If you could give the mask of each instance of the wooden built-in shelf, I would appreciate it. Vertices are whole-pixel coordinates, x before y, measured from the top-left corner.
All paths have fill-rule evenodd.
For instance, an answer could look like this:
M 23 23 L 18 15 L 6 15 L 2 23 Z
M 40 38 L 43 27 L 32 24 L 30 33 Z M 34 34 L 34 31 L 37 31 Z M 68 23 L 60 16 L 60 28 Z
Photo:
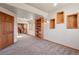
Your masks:
M 43 39 L 43 31 L 44 21 L 43 17 L 40 17 L 36 19 L 35 22 L 35 36 L 41 39 Z

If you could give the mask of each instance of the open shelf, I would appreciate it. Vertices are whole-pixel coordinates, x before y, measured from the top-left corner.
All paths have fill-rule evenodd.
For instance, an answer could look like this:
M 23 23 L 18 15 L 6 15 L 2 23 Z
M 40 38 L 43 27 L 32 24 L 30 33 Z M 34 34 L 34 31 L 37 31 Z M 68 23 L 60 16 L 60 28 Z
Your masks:
M 44 19 L 41 17 L 39 17 L 39 18 L 35 20 L 35 36 L 41 39 L 43 39 L 43 28 L 44 22 L 43 24 L 44 20 L 43 22 Z

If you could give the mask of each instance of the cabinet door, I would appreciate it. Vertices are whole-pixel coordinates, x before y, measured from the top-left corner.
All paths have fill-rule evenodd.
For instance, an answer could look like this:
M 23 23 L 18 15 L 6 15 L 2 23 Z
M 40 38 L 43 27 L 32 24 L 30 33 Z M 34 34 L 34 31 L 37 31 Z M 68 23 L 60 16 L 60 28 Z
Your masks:
M 0 12 L 0 48 L 2 48 L 6 47 L 7 42 L 6 33 L 6 20 L 5 22 L 6 18 L 6 15 L 4 13 Z
M 8 43 L 7 41 L 8 45 L 11 45 L 12 44 L 14 40 L 13 39 L 13 34 L 14 30 L 13 32 L 14 28 L 13 24 L 14 26 L 13 22 L 14 24 L 14 22 L 13 17 L 8 15 L 7 18 L 6 22 L 7 26 L 6 24 L 7 29 L 6 27 L 7 35 Z
M 13 32 L 12 27 L 13 27 L 12 23 L 8 23 L 10 22 L 6 23 L 9 25 L 7 26 L 8 28 L 7 36 L 8 42 L 9 45 L 13 43 Z
M 1 49 L 8 46 L 9 45 L 10 45 L 14 42 L 13 39 L 14 35 L 13 37 L 14 33 L 13 35 L 14 30 L 13 32 L 14 28 L 14 18 L 13 17 L 2 12 L 0 12 L 0 49 Z
M 1 37 L 2 32 L 1 27 L 1 20 L 2 18 L 0 13 L 0 50 L 2 46 L 2 37 L 1 39 L 2 35 Z

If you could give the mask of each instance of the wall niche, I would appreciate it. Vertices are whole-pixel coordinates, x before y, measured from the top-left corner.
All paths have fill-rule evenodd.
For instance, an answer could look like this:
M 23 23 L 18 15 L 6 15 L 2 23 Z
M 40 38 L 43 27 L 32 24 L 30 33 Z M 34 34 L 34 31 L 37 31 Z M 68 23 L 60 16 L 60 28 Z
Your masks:
M 50 29 L 54 29 L 55 27 L 55 19 L 51 19 L 50 22 Z
M 57 24 L 64 23 L 64 12 L 58 12 L 57 15 Z
M 67 29 L 77 29 L 78 27 L 77 20 L 78 14 L 74 14 L 72 15 L 68 15 L 67 18 Z

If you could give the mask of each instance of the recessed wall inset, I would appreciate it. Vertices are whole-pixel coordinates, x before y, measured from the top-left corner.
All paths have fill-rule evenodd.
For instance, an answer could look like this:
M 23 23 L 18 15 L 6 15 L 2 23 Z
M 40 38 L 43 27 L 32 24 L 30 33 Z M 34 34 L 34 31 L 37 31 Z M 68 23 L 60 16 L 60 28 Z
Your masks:
M 51 19 L 50 22 L 50 29 L 54 29 L 55 27 L 55 19 Z
M 68 15 L 67 18 L 67 29 L 77 29 L 78 28 L 77 21 L 78 14 L 74 14 L 72 15 Z
M 64 23 L 64 12 L 58 12 L 57 15 L 57 24 Z

